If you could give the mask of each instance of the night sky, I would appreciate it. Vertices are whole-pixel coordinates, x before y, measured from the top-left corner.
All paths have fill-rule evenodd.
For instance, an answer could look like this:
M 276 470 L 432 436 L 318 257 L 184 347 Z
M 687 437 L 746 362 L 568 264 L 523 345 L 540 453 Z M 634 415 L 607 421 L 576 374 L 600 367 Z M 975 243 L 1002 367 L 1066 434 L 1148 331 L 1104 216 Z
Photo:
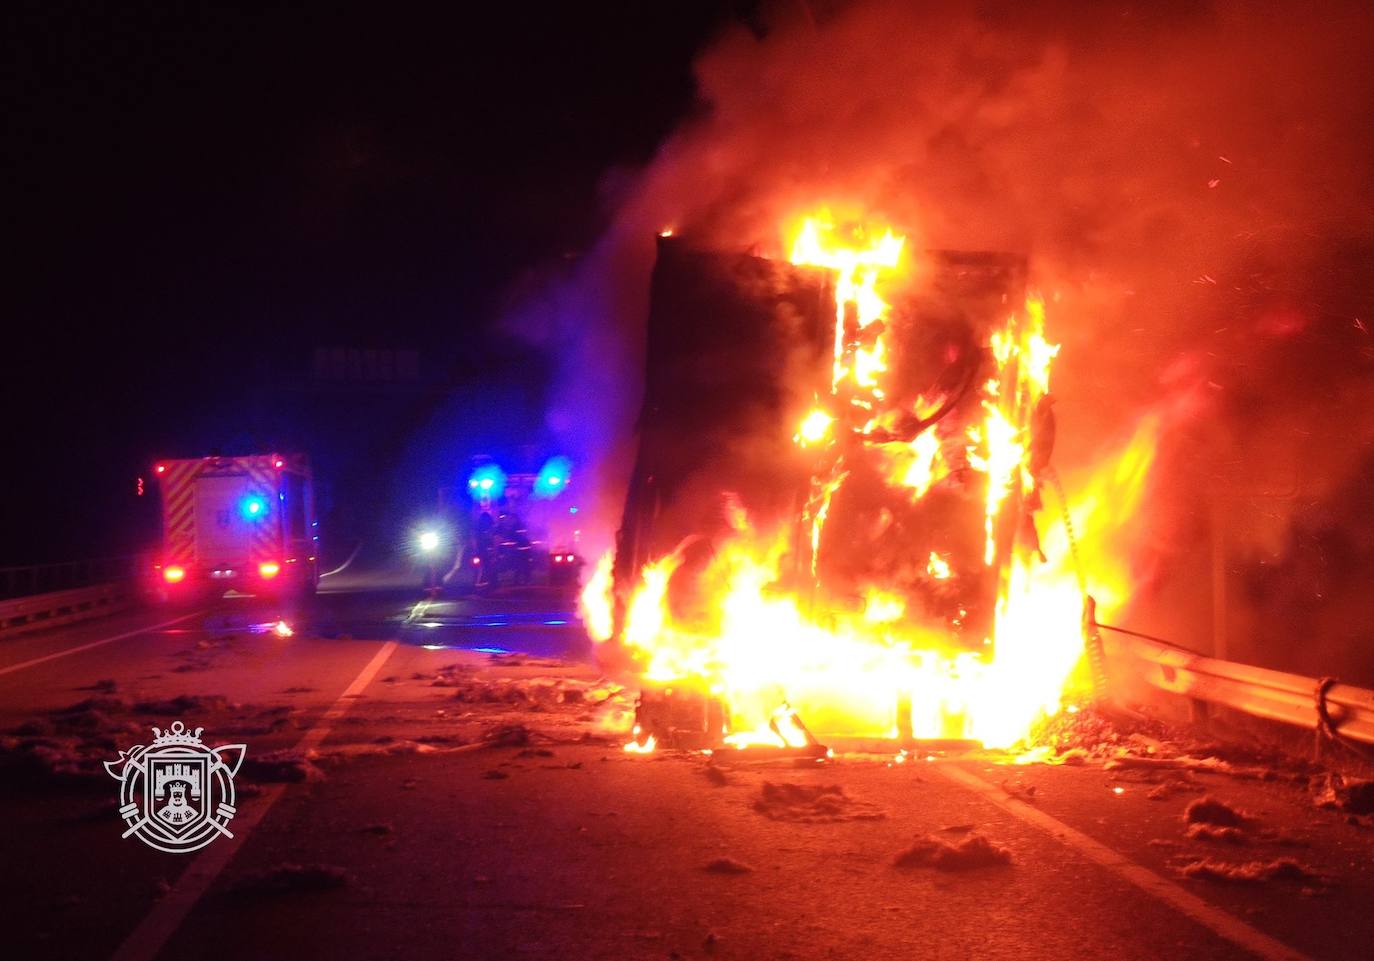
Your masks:
M 692 58 L 741 8 L 728 4 L 536 4 L 480 8 L 448 3 L 426 14 L 389 5 L 268 4 L 249 14 L 201 3 L 111 5 L 43 2 L 6 4 L 2 31 L 11 90 L 7 216 L 13 247 L 7 287 L 8 341 L 4 369 L 4 451 L 8 465 L 0 563 L 22 563 L 128 553 L 146 540 L 151 499 L 137 500 L 134 485 L 154 458 L 294 445 L 337 469 L 356 454 L 347 442 L 359 407 L 393 420 L 390 443 L 374 442 L 372 490 L 395 490 L 415 460 L 404 439 L 457 396 L 474 437 L 462 450 L 536 442 L 546 363 L 498 325 L 504 298 L 523 272 L 585 249 L 602 227 L 618 176 L 648 161 L 657 143 L 693 108 Z M 324 404 L 309 378 L 316 347 L 418 350 L 423 384 L 379 406 L 336 390 Z

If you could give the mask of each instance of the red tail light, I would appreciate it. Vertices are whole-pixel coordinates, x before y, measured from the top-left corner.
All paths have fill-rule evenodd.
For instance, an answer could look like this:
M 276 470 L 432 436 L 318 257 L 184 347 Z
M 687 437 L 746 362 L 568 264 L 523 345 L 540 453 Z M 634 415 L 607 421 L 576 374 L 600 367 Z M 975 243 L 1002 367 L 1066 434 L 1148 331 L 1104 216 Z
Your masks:
M 178 583 L 185 579 L 186 573 L 183 567 L 175 565 L 171 565 L 163 568 L 163 578 L 168 583 Z
M 280 564 L 274 561 L 267 561 L 259 564 L 258 569 L 259 575 L 265 579 L 270 579 L 276 577 L 280 572 Z

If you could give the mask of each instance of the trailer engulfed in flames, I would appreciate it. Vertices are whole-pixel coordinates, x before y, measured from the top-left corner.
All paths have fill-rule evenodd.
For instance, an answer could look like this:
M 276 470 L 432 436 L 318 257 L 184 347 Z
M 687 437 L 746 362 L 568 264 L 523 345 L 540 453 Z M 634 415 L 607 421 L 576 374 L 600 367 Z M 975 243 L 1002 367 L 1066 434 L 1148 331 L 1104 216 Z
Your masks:
M 615 556 L 604 558 L 583 596 L 584 618 L 596 640 L 619 646 L 640 675 L 646 691 L 633 750 L 664 744 L 675 729 L 655 692 L 687 692 L 700 704 L 681 746 L 815 747 L 815 737 L 977 740 L 988 746 L 1011 746 L 1085 682 L 1081 623 L 1087 578 L 1107 610 L 1124 600 L 1125 568 L 1100 549 L 1142 498 L 1155 446 L 1155 425 L 1145 422 L 1127 445 L 1077 486 L 1079 498 L 1067 505 L 1050 462 L 1055 426 L 1049 390 L 1051 365 L 1060 349 L 1048 340 L 1044 300 L 1026 290 L 1024 261 L 1014 256 L 963 252 L 913 253 L 893 231 L 838 227 L 824 215 L 803 219 L 793 232 L 790 263 L 691 252 L 678 238 L 660 238 L 649 331 L 649 365 L 639 453 Z

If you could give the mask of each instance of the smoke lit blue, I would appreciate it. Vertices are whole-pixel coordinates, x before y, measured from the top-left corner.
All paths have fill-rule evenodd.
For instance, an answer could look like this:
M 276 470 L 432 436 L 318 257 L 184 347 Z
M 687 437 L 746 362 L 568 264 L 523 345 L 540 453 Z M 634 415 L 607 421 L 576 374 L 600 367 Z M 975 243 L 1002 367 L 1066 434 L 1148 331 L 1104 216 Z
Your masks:
M 556 456 L 549 459 L 544 465 L 539 474 L 535 484 L 534 493 L 536 497 L 551 498 L 558 496 L 567 488 L 571 478 L 572 463 L 567 457 Z
M 507 480 L 506 475 L 497 464 L 484 464 L 473 471 L 468 482 L 469 493 L 474 497 L 495 499 L 501 497 L 505 490 Z

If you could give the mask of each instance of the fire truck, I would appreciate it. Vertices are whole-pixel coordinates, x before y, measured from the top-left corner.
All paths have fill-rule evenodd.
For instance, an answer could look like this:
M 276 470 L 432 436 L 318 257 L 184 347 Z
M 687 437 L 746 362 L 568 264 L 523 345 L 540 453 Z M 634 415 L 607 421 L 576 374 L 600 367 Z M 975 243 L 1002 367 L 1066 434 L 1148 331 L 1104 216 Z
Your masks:
M 157 597 L 170 601 L 218 597 L 230 589 L 253 594 L 313 594 L 318 581 L 319 540 L 310 463 L 304 454 L 259 454 L 158 461 L 153 470 L 161 501 L 162 546 L 155 572 Z

